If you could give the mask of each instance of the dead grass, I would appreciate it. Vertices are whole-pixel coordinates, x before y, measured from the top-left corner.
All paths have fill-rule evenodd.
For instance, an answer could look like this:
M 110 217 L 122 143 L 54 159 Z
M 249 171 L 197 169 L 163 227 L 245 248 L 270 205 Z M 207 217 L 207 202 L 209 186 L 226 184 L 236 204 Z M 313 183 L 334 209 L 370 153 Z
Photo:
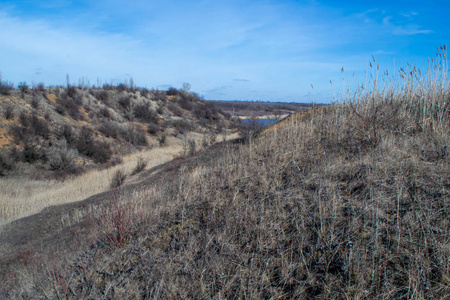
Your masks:
M 109 190 L 112 177 L 115 172 L 120 169 L 124 170 L 125 174 L 130 174 L 141 156 L 145 158 L 148 162 L 146 168 L 148 169 L 171 160 L 178 155 L 181 150 L 181 145 L 173 143 L 171 145 L 161 148 L 156 148 L 129 155 L 123 158 L 123 163 L 107 169 L 91 171 L 78 177 L 66 179 L 64 182 L 54 181 L 30 180 L 29 178 L 3 178 L 0 182 L 0 189 L 2 192 L 2 196 L 0 200 L 0 214 L 1 224 L 7 223 L 16 219 L 34 214 L 49 206 L 73 202 L 82 200 L 99 193 Z
M 450 297 L 450 200 L 450 171 L 447 151 L 450 139 L 449 88 L 445 71 L 418 79 L 411 72 L 395 86 L 367 83 L 374 88 L 371 93 L 364 92 L 326 109 L 320 109 L 288 119 L 282 124 L 243 145 L 226 144 L 215 153 L 193 158 L 180 169 L 176 178 L 168 178 L 167 183 L 152 185 L 123 199 L 127 204 L 139 203 L 134 224 L 124 243 L 95 243 L 81 255 L 65 261 L 71 283 L 58 285 L 58 281 L 51 277 L 22 280 L 9 295 L 24 297 L 112 298 L 191 299 L 369 299 L 445 299 Z M 89 261 L 89 268 L 83 267 L 79 260 Z
M 109 190 L 111 187 L 111 181 L 118 170 L 123 170 L 124 175 L 133 175 L 135 167 L 141 159 L 145 160 L 147 164 L 141 171 L 147 170 L 167 162 L 181 155 L 183 148 L 183 140 L 168 136 L 166 146 L 162 147 L 158 147 L 124 156 L 121 164 L 102 170 L 93 170 L 81 175 L 77 177 L 67 179 L 63 182 L 55 180 L 32 180 L 28 178 L 8 177 L 0 179 L 0 189 L 2 193 L 0 200 L 0 225 L 11 222 L 11 221 L 34 214 L 49 206 L 69 203 L 83 200 L 93 195 Z M 203 134 L 193 133 L 188 134 L 189 139 L 195 139 L 198 145 L 203 138 Z M 124 183 L 135 183 L 137 179 L 133 177 L 128 177 Z M 228 139 L 235 137 L 236 133 L 228 136 Z

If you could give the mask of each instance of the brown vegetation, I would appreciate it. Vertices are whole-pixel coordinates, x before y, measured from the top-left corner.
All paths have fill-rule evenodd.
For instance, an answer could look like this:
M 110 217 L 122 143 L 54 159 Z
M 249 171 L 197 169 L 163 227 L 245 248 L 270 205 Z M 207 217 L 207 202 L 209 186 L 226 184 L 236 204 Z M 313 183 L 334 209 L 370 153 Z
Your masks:
M 296 115 L 248 140 L 245 144 L 227 143 L 174 165 L 176 173 L 166 169 L 165 177 L 158 177 L 138 189 L 111 195 L 106 206 L 96 203 L 89 204 L 71 217 L 74 233 L 91 220 L 106 219 L 107 223 L 98 228 L 96 237 L 83 251 L 73 252 L 63 260 L 33 264 L 33 254 L 22 250 L 16 258 L 23 263 L 19 272 L 11 271 L 3 297 L 28 298 L 70 298 L 233 299 L 238 298 L 263 299 L 363 299 L 442 299 L 450 297 L 450 217 L 450 174 L 448 151 L 450 136 L 450 92 L 444 59 L 442 73 L 436 73 L 433 68 L 423 81 L 415 69 L 402 73 L 405 80 L 394 86 L 388 77 L 369 83 L 374 89 L 332 106 Z

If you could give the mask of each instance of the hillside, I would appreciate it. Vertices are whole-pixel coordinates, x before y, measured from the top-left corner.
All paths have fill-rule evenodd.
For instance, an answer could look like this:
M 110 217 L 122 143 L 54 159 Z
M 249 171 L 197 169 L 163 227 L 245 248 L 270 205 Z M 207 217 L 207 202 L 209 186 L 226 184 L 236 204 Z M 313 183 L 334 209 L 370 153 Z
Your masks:
M 139 150 L 143 147 L 155 147 L 164 144 L 168 135 L 181 139 L 189 132 L 221 134 L 228 122 L 224 115 L 211 105 L 199 99 L 197 95 L 173 89 L 169 91 L 153 91 L 127 86 L 122 84 L 117 86 L 104 85 L 103 89 L 93 88 L 78 88 L 74 86 L 49 88 L 41 86 L 30 89 L 21 85 L 21 90 L 10 90 L 0 95 L 0 146 L 2 150 L 2 162 L 0 166 L 0 174 L 5 175 L 14 169 L 11 160 L 40 166 L 39 173 L 45 170 L 76 172 L 77 166 L 83 165 L 88 166 L 108 163 L 118 156 Z
M 434 68 L 422 78 L 413 70 L 397 83 L 386 77 L 368 84 L 374 88 L 330 106 L 296 114 L 248 139 L 218 144 L 192 157 L 167 164 L 159 169 L 142 175 L 140 185 L 122 187 L 70 207 L 54 207 L 32 218 L 11 223 L 0 236 L 4 249 L 3 258 L 4 298 L 15 298 L 218 299 L 248 298 L 253 299 L 444 299 L 450 297 L 450 173 L 448 151 L 450 140 L 450 90 L 445 72 L 437 74 Z M 48 232 L 30 242 L 14 240 L 14 228 L 34 227 L 46 223 Z M 46 252 L 46 242 L 55 243 L 56 236 L 60 236 L 58 251 Z
M 219 137 L 231 135 L 231 121 L 210 104 L 203 101 L 195 94 L 173 89 L 166 91 L 153 91 L 120 84 L 116 86 L 105 85 L 101 88 L 74 87 L 76 86 L 44 88 L 41 84 L 31 89 L 22 83 L 17 91 L 7 83 L 2 81 L 0 89 L 0 188 L 4 196 L 0 200 L 0 224 L 34 213 L 47 206 L 81 200 L 109 189 L 114 173 L 128 169 L 127 165 L 133 164 L 140 158 L 143 168 L 157 165 L 178 156 L 189 155 L 215 142 Z M 138 158 L 135 153 L 141 154 Z

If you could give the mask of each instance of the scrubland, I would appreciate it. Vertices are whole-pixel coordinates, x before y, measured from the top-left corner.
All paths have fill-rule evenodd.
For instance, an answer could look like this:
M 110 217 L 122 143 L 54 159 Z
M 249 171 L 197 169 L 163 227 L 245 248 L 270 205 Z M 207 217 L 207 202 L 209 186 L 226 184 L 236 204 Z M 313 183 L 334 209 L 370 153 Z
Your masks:
M 53 180 L 36 180 L 20 177 L 5 178 L 0 181 L 0 189 L 2 192 L 2 196 L 0 200 L 0 215 L 4 219 L 0 221 L 6 223 L 16 219 L 34 214 L 49 206 L 80 201 L 99 193 L 104 192 L 110 189 L 111 181 L 114 175 L 118 170 L 122 170 L 126 174 L 131 174 L 139 159 L 144 159 L 146 163 L 145 169 L 149 169 L 158 165 L 162 164 L 179 156 L 182 150 L 182 143 L 173 143 L 172 145 L 138 152 L 125 156 L 122 163 L 105 169 L 95 169 L 79 176 L 69 178 L 63 181 Z
M 38 254 L 31 251 L 10 272 L 3 292 L 4 298 L 69 298 L 234 299 L 239 298 L 262 299 L 444 299 L 450 297 L 450 173 L 448 151 L 450 140 L 450 93 L 445 56 L 446 48 L 442 47 L 427 73 L 413 67 L 402 69 L 397 76 L 379 75 L 375 61 L 372 78 L 361 90 L 341 96 L 333 105 L 293 115 L 282 122 L 255 135 L 249 135 L 240 143 L 227 143 L 186 160 L 176 171 L 137 190 L 116 189 L 105 204 L 85 205 L 71 224 L 85 222 L 97 230 L 95 237 L 86 247 L 56 260 L 34 261 Z
M 67 87 L 45 87 L 41 85 L 30 88 L 25 83 L 21 83 L 18 90 L 13 89 L 12 84 L 0 80 L 0 192 L 0 225 L 36 213 L 49 206 L 83 200 L 93 195 L 109 190 L 116 175 L 123 171 L 125 177 L 131 174 L 139 156 L 149 169 L 179 156 L 185 156 L 215 142 L 218 135 L 225 133 L 231 122 L 214 107 L 199 99 L 198 95 L 178 90 L 173 88 L 167 91 L 158 91 L 135 87 L 131 84 L 105 85 L 101 88 L 94 87 L 67 85 Z

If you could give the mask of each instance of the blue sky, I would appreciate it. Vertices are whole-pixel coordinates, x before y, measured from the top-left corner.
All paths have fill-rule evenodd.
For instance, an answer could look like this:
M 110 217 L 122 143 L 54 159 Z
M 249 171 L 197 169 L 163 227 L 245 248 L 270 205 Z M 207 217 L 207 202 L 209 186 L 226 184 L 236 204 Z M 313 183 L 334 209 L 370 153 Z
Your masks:
M 373 55 L 382 70 L 394 71 L 408 62 L 424 69 L 428 66 L 427 58 L 435 55 L 437 46 L 450 42 L 450 4 L 446 1 L 272 1 L 206 0 L 179 1 L 175 0 L 158 1 L 116 0 L 106 1 L 32 0 L 14 1 L 0 0 L 0 70 L 3 79 L 16 84 L 21 81 L 51 85 L 65 84 L 67 73 L 74 84 L 82 78 L 88 79 L 91 84 L 123 82 L 132 78 L 138 86 L 165 90 L 169 85 L 180 88 L 184 82 L 189 82 L 194 90 L 206 99 L 314 102 L 328 102 L 343 88 L 342 80 L 356 82 L 363 81 Z

